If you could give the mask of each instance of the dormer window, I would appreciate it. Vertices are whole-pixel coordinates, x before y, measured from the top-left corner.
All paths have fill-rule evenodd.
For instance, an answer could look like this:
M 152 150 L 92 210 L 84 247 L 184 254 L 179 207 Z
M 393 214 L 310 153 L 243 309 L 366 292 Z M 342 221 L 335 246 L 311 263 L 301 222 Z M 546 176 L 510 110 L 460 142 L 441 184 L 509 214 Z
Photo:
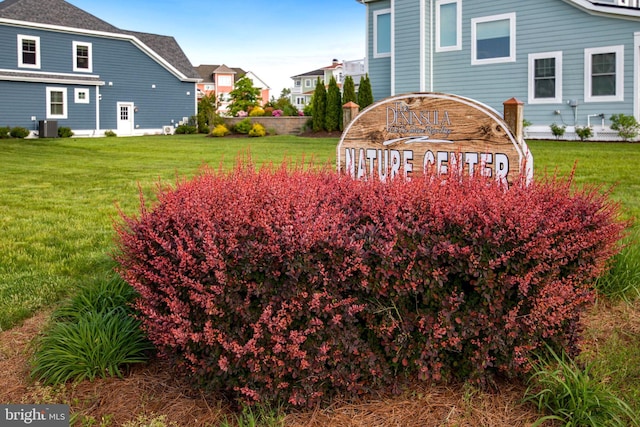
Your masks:
M 73 66 L 74 71 L 79 72 L 92 72 L 92 44 L 83 42 L 73 42 L 74 68 Z
M 18 66 L 22 68 L 31 68 L 40 69 L 40 38 L 35 36 L 18 35 Z

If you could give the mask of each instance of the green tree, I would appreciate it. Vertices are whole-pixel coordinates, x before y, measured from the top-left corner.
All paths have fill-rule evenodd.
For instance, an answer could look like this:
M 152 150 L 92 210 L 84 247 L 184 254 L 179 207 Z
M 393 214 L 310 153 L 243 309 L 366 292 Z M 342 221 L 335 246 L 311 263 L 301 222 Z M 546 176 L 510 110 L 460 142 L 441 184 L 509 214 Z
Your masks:
M 325 129 L 330 132 L 340 130 L 342 126 L 342 99 L 340 91 L 335 78 L 332 76 L 329 83 L 327 91 L 327 96 L 325 120 Z
M 233 117 L 240 111 L 248 111 L 249 107 L 259 106 L 258 100 L 260 96 L 260 89 L 253 86 L 252 80 L 245 76 L 236 81 L 234 88 L 229 94 L 231 101 L 229 105 L 229 112 Z
M 327 93 L 323 82 L 318 77 L 316 84 L 316 86 L 313 97 L 313 109 L 312 126 L 314 132 L 318 132 L 324 130 L 327 99 Z
M 373 103 L 373 98 L 372 89 L 370 81 L 368 74 L 367 74 L 361 79 L 358 94 L 358 100 L 357 104 L 359 105 L 361 112 L 365 108 Z
M 343 87 L 343 104 L 347 104 L 348 102 L 352 102 L 357 103 L 357 100 L 355 88 L 355 84 L 353 78 L 349 75 L 347 75 L 344 80 Z
M 217 105 L 216 98 L 214 93 L 203 96 L 198 103 L 198 112 L 197 119 L 198 131 L 202 133 L 208 133 L 210 127 L 214 125 L 215 120 L 216 116 Z

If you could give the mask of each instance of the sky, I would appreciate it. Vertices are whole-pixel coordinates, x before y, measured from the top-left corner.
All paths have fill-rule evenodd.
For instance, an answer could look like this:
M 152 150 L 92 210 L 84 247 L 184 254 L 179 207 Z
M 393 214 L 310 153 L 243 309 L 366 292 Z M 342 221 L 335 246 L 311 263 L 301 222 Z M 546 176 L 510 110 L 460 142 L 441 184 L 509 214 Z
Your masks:
M 283 88 L 293 87 L 291 76 L 300 74 L 330 65 L 334 58 L 340 61 L 362 59 L 365 55 L 365 6 L 354 0 L 103 0 L 66 0 L 72 4 L 120 29 L 173 36 L 194 66 L 209 64 L 224 64 L 230 67 L 251 71 L 271 88 L 271 95 L 278 98 Z

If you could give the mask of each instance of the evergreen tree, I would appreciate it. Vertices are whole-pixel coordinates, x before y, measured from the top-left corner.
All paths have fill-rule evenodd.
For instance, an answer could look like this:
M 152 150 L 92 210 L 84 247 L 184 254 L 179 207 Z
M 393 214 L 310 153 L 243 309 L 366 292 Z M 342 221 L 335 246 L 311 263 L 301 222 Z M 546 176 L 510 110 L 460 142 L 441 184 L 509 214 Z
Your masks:
M 319 77 L 317 80 L 316 86 L 313 97 L 313 118 L 312 116 L 313 131 L 317 132 L 324 130 L 326 110 L 327 95 L 325 87 L 323 83 Z
M 248 111 L 249 107 L 254 107 L 259 105 L 258 101 L 260 94 L 260 89 L 253 86 L 252 80 L 245 76 L 241 78 L 235 83 L 234 88 L 229 94 L 231 101 L 229 105 L 229 112 L 233 117 L 240 111 Z
M 212 94 L 203 96 L 198 103 L 198 113 L 197 117 L 198 127 L 199 132 L 204 133 L 208 133 L 211 127 L 214 123 L 216 112 L 217 107 L 215 94 L 213 92 Z
M 355 86 L 353 78 L 349 75 L 347 75 L 344 80 L 343 87 L 343 105 L 349 103 L 347 102 L 352 102 L 357 103 L 357 99 L 355 90 Z
M 357 104 L 359 105 L 361 112 L 365 108 L 373 103 L 373 97 L 371 85 L 370 80 L 368 74 L 367 74 L 361 79 L 358 94 L 358 100 Z
M 336 79 L 332 76 L 329 83 L 327 93 L 326 111 L 325 120 L 325 129 L 330 132 L 340 130 L 342 126 L 342 100 L 340 90 L 337 84 Z

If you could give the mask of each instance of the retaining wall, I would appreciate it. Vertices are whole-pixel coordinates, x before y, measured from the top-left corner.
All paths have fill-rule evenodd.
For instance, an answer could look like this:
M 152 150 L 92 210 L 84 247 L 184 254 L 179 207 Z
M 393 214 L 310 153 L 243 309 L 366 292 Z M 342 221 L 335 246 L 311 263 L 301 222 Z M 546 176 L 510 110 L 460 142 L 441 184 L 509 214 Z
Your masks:
M 259 123 L 264 126 L 267 131 L 270 132 L 275 131 L 276 134 L 298 134 L 302 132 L 306 123 L 311 117 L 299 116 L 279 117 L 255 116 L 257 117 L 249 117 L 252 123 Z M 244 119 L 243 117 L 224 118 L 225 123 L 230 130 L 235 124 Z

